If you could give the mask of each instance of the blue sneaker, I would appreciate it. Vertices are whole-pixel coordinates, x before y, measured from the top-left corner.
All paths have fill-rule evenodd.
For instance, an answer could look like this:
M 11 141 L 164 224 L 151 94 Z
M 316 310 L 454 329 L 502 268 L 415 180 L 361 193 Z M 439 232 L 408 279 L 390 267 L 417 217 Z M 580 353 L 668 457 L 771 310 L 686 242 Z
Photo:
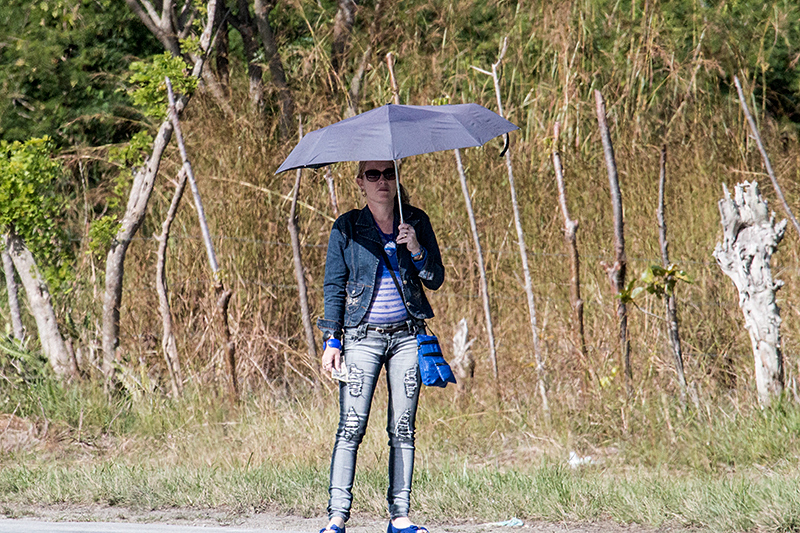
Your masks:
M 327 531 L 331 531 L 334 533 L 345 533 L 346 528 L 345 526 L 341 527 L 335 524 L 332 524 L 328 527 L 323 528 L 318 532 L 320 533 L 324 533 Z
M 413 524 L 405 528 L 400 529 L 395 527 L 390 520 L 387 529 L 387 533 L 418 533 L 420 532 L 429 533 L 425 527 L 418 526 Z

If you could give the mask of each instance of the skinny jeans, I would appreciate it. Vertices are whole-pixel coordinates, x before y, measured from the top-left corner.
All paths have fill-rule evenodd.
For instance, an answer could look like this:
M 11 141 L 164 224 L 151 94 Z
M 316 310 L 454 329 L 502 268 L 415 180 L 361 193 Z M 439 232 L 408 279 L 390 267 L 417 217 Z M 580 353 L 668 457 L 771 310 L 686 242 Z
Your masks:
M 415 449 L 415 420 L 421 382 L 418 369 L 416 335 L 416 326 L 393 333 L 381 333 L 367 329 L 366 323 L 357 327 L 344 329 L 343 352 L 350 379 L 349 383 L 339 382 L 340 417 L 331 462 L 328 512 L 329 518 L 340 517 L 346 521 L 349 519 L 353 496 L 352 492 L 358 448 L 365 434 L 373 396 L 382 368 L 386 367 L 386 378 L 388 389 L 388 409 L 387 426 L 389 453 L 387 502 L 391 519 L 408 516 L 409 511 Z

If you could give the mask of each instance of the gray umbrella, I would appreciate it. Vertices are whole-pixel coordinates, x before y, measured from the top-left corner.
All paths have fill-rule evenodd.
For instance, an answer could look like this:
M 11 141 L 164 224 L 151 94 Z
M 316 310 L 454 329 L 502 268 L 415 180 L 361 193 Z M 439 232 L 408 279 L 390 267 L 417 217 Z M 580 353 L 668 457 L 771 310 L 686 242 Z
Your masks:
M 472 103 L 435 106 L 386 105 L 311 132 L 302 138 L 275 173 L 301 168 L 318 168 L 332 163 L 346 161 L 395 161 L 407 157 L 431 152 L 479 146 L 500 135 L 516 130 L 517 126 L 495 113 L 477 104 Z

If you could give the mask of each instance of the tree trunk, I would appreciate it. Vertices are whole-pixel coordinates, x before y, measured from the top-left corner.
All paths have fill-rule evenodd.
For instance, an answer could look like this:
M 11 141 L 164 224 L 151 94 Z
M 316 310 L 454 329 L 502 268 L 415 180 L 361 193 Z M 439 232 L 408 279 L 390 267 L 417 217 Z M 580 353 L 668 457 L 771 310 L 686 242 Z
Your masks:
M 290 138 L 294 125 L 294 103 L 291 90 L 287 82 L 285 73 L 272 29 L 269 23 L 269 14 L 274 6 L 274 1 L 255 0 L 255 18 L 260 36 L 265 52 L 273 83 L 280 94 L 280 103 L 281 111 L 280 126 L 282 138 Z
M 499 380 L 499 376 L 492 319 L 488 284 L 480 240 L 470 195 L 468 189 L 459 149 L 454 150 L 462 191 L 465 201 L 477 257 L 481 284 L 481 293 L 487 334 L 489 346 L 489 354 L 492 365 L 493 375 L 496 385 Z
M 15 339 L 21 342 L 24 340 L 25 334 L 24 327 L 22 322 L 18 296 L 18 289 L 15 277 L 15 270 L 13 261 L 7 249 L 4 247 L 0 252 L 2 259 L 5 276 L 12 326 L 12 333 Z
M 462 400 L 470 394 L 474 375 L 475 363 L 471 349 L 474 339 L 468 341 L 469 335 L 468 324 L 466 318 L 462 318 L 457 324 L 455 333 L 453 337 L 453 357 L 451 360 L 451 365 L 454 373 L 457 378 L 457 399 Z
M 206 89 L 214 99 L 219 107 L 230 121 L 232 121 L 237 117 L 229 102 L 225 91 L 213 72 L 209 69 L 203 69 L 201 76 L 204 84 L 202 87 Z
M 572 323 L 574 342 L 579 355 L 583 362 L 585 368 L 585 372 L 595 384 L 599 383 L 595 372 L 589 360 L 585 336 L 583 313 L 583 304 L 580 288 L 580 261 L 577 246 L 577 234 L 578 222 L 571 219 L 567 205 L 565 183 L 562 164 L 558 148 L 560 124 L 556 122 L 554 129 L 554 148 L 552 154 L 559 193 L 559 202 L 564 220 L 564 234 L 567 251 L 570 261 L 570 301 L 573 313 Z
M 380 32 L 380 17 L 383 11 L 381 0 L 378 0 L 375 5 L 373 17 L 369 29 L 370 43 L 362 55 L 358 66 L 352 78 L 348 95 L 348 105 L 347 116 L 355 116 L 358 112 L 362 79 L 371 58 L 374 46 L 373 44 Z
M 216 76 L 219 82 L 221 89 L 228 98 L 230 97 L 230 86 L 229 41 L 229 31 L 230 25 L 227 18 L 223 19 L 224 15 L 223 11 L 225 10 L 224 2 L 217 2 L 217 19 L 221 21 L 216 40 L 216 45 L 214 49 L 215 64 Z
M 606 120 L 606 113 L 604 101 L 601 92 L 595 89 L 596 110 L 609 180 L 614 218 L 615 243 L 616 259 L 614 264 L 606 269 L 609 278 L 618 295 L 624 291 L 627 265 L 625 251 L 622 201 L 613 147 Z M 617 314 L 619 322 L 619 339 L 628 395 L 632 394 L 633 390 L 632 381 L 632 370 L 630 360 L 630 343 L 627 332 L 627 308 L 625 302 L 620 298 L 617 305 Z
M 337 195 L 336 196 L 335 186 L 330 165 L 326 167 L 325 176 L 326 181 L 328 186 L 332 210 L 335 218 L 339 218 L 339 211 Z
M 315 369 L 319 363 L 317 355 L 316 344 L 308 300 L 305 273 L 302 259 L 299 232 L 297 221 L 297 203 L 303 169 L 297 169 L 295 183 L 293 188 L 291 205 L 287 225 L 291 240 L 295 275 L 298 285 L 298 296 L 310 363 Z M 299 136 L 301 140 L 303 135 L 302 121 L 299 125 Z
M 390 76 L 390 85 L 392 93 L 393 99 L 393 104 L 399 105 L 400 103 L 399 90 L 394 71 L 394 57 L 392 52 L 386 53 L 386 61 Z
M 770 264 L 770 260 L 784 236 L 787 220 L 775 223 L 774 213 L 769 214 L 767 202 L 761 197 L 757 183 L 745 182 L 735 186 L 735 194 L 733 200 L 727 188 L 723 184 L 724 198 L 719 203 L 723 233 L 723 241 L 717 244 L 713 254 L 723 272 L 734 282 L 739 294 L 739 305 L 743 312 L 753 348 L 758 399 L 762 407 L 768 406 L 773 398 L 780 396 L 784 386 L 784 376 L 780 340 L 780 312 L 775 300 L 775 294 L 784 283 L 779 280 L 773 281 Z
M 74 361 L 69 352 L 63 338 L 60 334 L 48 287 L 39 270 L 32 254 L 18 235 L 11 228 L 5 237 L 5 248 L 8 252 L 19 275 L 27 296 L 31 313 L 34 317 L 43 351 L 56 375 L 63 380 L 73 377 L 77 371 Z
M 189 2 L 184 2 L 179 14 L 174 0 L 163 0 L 154 5 L 148 0 L 126 0 L 127 5 L 150 31 L 162 44 L 166 50 L 176 57 L 189 57 L 195 64 L 204 62 L 205 54 L 195 55 L 192 51 L 181 50 L 181 40 L 185 39 L 191 35 L 198 10 Z M 203 72 L 196 75 L 200 77 L 206 88 L 228 118 L 233 118 L 234 114 L 227 97 L 220 86 L 219 81 L 211 71 Z M 215 0 L 207 0 L 206 11 L 209 15 L 207 24 L 201 39 L 201 49 L 207 51 L 211 41 L 213 24 L 221 10 L 216 4 L 224 4 Z M 161 10 L 160 15 L 156 8 Z
M 683 406 L 686 402 L 687 383 L 685 378 L 681 344 L 678 325 L 677 305 L 674 293 L 665 294 L 665 300 L 668 335 L 674 358 L 675 365 L 680 391 L 680 401 Z M 659 201 L 657 213 L 657 217 L 659 228 L 659 240 L 663 266 L 666 270 L 670 268 L 665 210 L 666 164 L 666 144 L 661 149 L 660 166 L 659 193 Z
M 173 133 L 172 125 L 168 118 L 161 126 L 154 142 L 152 153 L 145 166 L 135 172 L 132 186 L 125 213 L 107 256 L 105 274 L 105 291 L 104 296 L 102 346 L 104 355 L 103 364 L 103 371 L 108 381 L 112 380 L 117 347 L 119 342 L 119 330 L 120 310 L 124 272 L 124 263 L 128 247 L 143 221 L 146 213 L 147 205 L 153 189 L 163 153 Z
M 346 60 L 347 50 L 354 23 L 355 16 L 356 4 L 353 0 L 338 0 L 338 9 L 334 20 L 333 35 L 331 46 L 331 88 L 334 95 L 342 85 L 342 65 Z
M 162 226 L 162 232 L 158 239 L 159 245 L 157 259 L 157 267 L 156 284 L 159 300 L 159 310 L 161 314 L 163 331 L 162 342 L 162 347 L 170 378 L 173 394 L 177 399 L 182 393 L 183 382 L 180 361 L 172 326 L 172 321 L 168 293 L 168 287 L 166 275 L 166 259 L 168 247 L 168 242 L 171 225 L 176 215 L 187 181 L 187 174 L 183 169 L 179 176 L 179 180 L 169 209 Z
M 257 25 L 250 15 L 249 6 L 247 0 L 238 0 L 238 12 L 236 16 L 232 17 L 233 23 L 242 38 L 243 45 L 248 71 L 250 106 L 253 113 L 259 116 L 264 110 L 264 94 L 263 71 L 258 58 L 260 50 Z
M 175 19 L 174 14 L 175 4 L 174 0 L 163 0 L 160 2 L 161 8 L 161 16 L 158 15 L 149 0 L 125 0 L 127 5 L 131 9 L 154 36 L 160 41 L 164 48 L 175 56 L 180 56 L 181 54 L 178 36 L 179 29 L 174 26 Z

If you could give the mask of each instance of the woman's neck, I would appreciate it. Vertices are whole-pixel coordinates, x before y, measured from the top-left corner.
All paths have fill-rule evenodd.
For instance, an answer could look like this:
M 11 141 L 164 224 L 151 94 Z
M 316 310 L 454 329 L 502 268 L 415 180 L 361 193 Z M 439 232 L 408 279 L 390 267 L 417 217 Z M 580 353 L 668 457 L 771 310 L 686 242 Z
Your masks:
M 368 204 L 371 213 L 376 223 L 382 232 L 386 234 L 391 234 L 394 230 L 394 205 L 393 202 L 389 205 L 379 204 Z

